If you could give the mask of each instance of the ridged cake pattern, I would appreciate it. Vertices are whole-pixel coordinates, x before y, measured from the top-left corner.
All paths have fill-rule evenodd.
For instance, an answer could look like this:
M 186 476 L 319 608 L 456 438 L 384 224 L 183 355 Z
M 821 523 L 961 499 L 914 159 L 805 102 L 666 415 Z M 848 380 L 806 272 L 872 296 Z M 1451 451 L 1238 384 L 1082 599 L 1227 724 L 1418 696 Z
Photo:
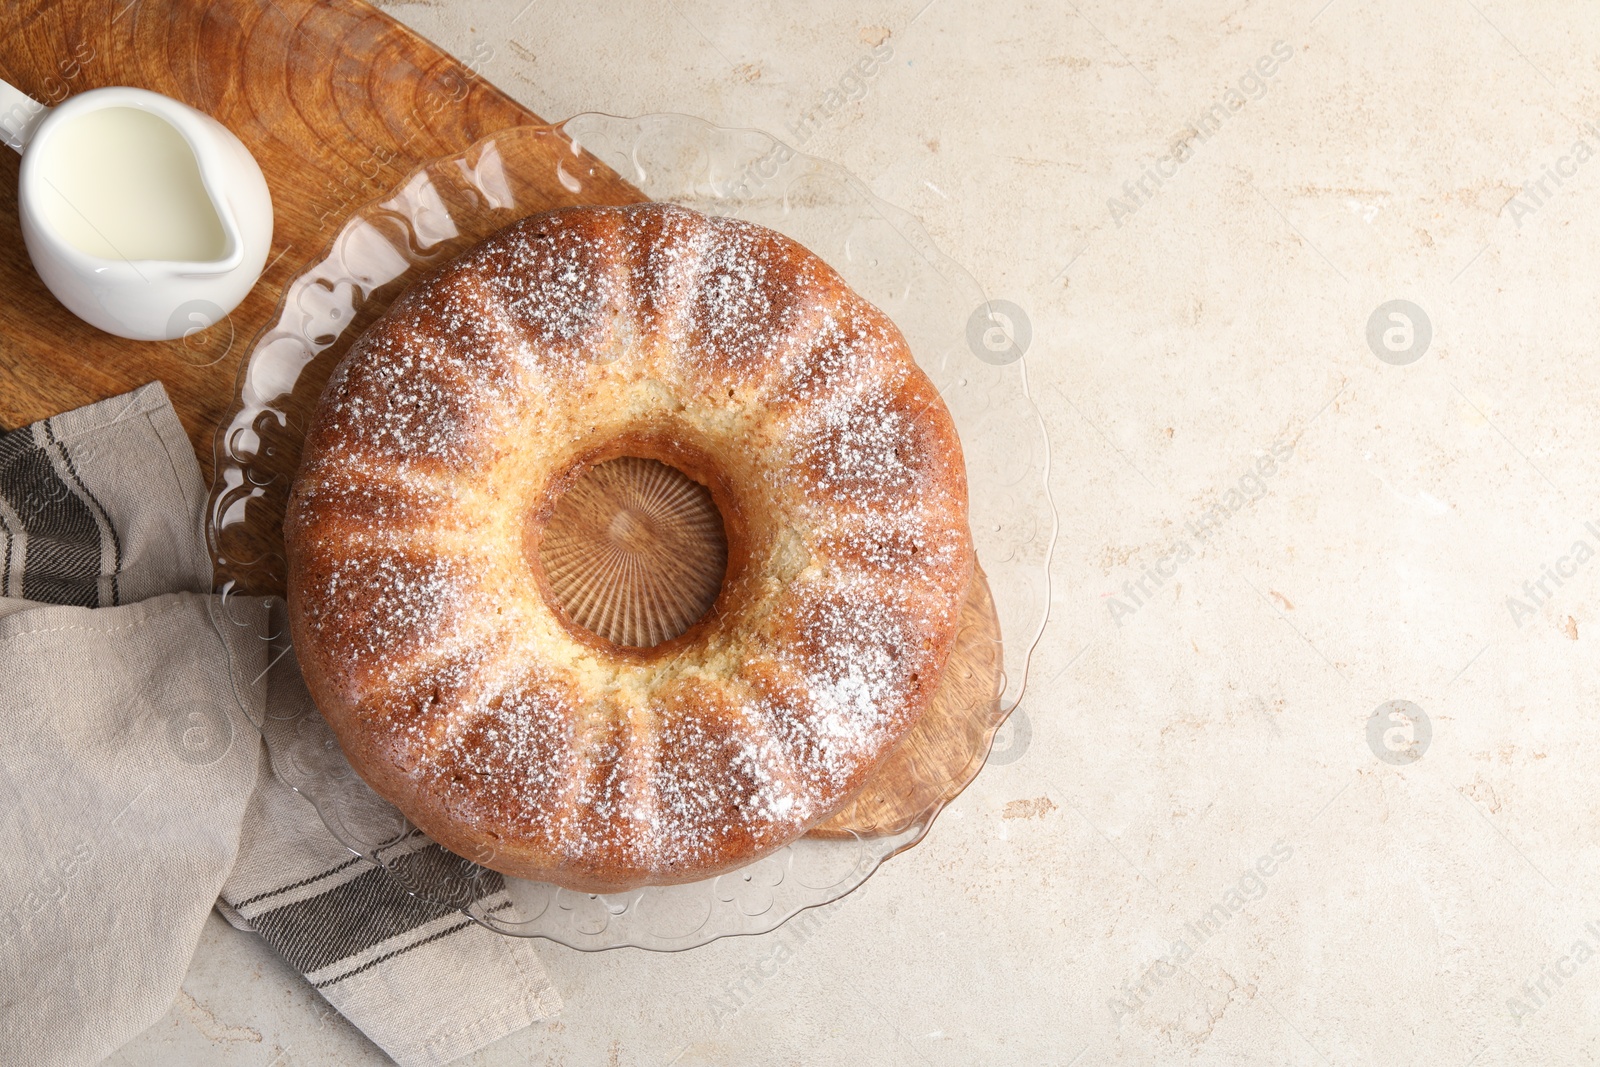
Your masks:
M 576 624 L 619 645 L 649 647 L 682 633 L 707 612 L 718 594 L 728 561 L 723 524 L 707 489 L 658 461 L 625 457 L 597 465 L 561 497 L 541 537 L 540 557 L 550 590 Z
M 972 563 L 961 450 L 947 411 L 891 322 L 798 244 L 766 228 L 661 204 L 622 209 L 571 209 L 525 219 L 476 246 L 406 293 L 353 347 L 330 380 L 310 430 L 286 518 L 291 626 L 308 686 L 353 765 L 372 786 L 447 847 L 504 872 L 597 891 L 698 879 L 738 866 L 789 842 L 842 805 L 927 706 L 951 648 Z M 652 648 L 632 649 L 595 638 L 557 605 L 539 556 L 544 527 L 562 491 L 598 463 L 625 456 L 664 461 L 706 486 L 725 520 L 728 568 L 712 610 L 686 632 Z

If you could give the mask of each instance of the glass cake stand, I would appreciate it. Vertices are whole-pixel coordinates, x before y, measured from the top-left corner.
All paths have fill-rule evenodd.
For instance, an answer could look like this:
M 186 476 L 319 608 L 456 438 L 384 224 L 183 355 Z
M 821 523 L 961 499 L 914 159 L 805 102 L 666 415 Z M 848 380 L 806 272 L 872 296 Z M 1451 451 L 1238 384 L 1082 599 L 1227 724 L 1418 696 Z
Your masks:
M 967 464 L 973 539 L 983 573 L 969 596 L 970 619 L 949 669 L 948 736 L 923 739 L 942 761 L 914 752 L 900 761 L 927 791 L 926 806 L 874 820 L 868 813 L 813 833 L 739 871 L 694 883 L 601 896 L 507 877 L 437 849 L 351 770 L 325 722 L 310 708 L 262 725 L 274 772 L 316 807 L 332 834 L 422 898 L 458 909 L 504 935 L 545 937 L 578 949 L 686 949 L 724 936 L 768 932 L 804 909 L 832 902 L 859 886 L 883 861 L 921 840 L 941 808 L 978 773 L 996 729 L 1021 699 L 1031 653 L 1046 622 L 1055 516 L 1047 485 L 1049 451 L 1045 428 L 1029 393 L 1025 349 L 970 275 L 937 248 L 914 217 L 878 199 L 850 173 L 753 130 L 721 128 L 682 114 L 628 118 L 588 113 L 551 126 L 513 127 L 413 171 L 388 194 L 354 211 L 323 254 L 287 282 L 275 319 L 250 345 L 242 362 L 234 404 L 218 430 L 206 535 L 218 576 L 217 627 L 235 627 L 231 597 L 284 593 L 282 518 L 307 423 L 329 374 L 357 335 L 413 281 L 485 236 L 528 214 L 570 204 L 628 203 L 644 197 L 755 222 L 788 234 L 828 262 L 855 290 L 892 317 L 948 406 L 959 431 Z M 264 706 L 258 694 L 239 693 L 244 708 Z

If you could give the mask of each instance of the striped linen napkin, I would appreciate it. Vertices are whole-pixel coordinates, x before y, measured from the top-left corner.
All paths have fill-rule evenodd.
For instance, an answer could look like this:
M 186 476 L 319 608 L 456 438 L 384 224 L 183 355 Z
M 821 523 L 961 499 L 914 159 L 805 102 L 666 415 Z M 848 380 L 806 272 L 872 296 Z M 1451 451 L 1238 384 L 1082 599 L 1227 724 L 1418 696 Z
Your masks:
M 393 1039 L 378 1042 L 402 1062 L 443 1063 L 559 1010 L 560 1002 L 528 940 L 504 937 L 482 927 L 458 911 L 404 893 L 398 885 L 463 885 L 462 861 L 418 833 L 394 843 L 381 857 L 393 875 L 352 854 L 331 836 L 313 806 L 265 770 L 246 810 L 238 855 L 216 907 L 236 927 L 257 931 L 335 1006 L 371 1035 L 375 1028 L 391 1035 L 404 1034 L 421 1055 L 400 1057 Z M 314 708 L 290 649 L 273 642 L 267 651 L 269 661 L 285 654 L 267 674 L 265 731 L 293 730 L 291 723 Z M 504 912 L 512 907 L 500 876 L 492 873 L 475 882 L 475 911 Z M 273 599 L 269 613 L 272 634 L 287 635 L 282 601 Z M 274 751 L 287 751 L 290 742 L 272 737 Z M 426 1013 L 417 995 L 426 990 Z
M 291 650 L 263 637 L 285 632 L 281 600 L 240 598 L 230 601 L 232 626 L 212 622 L 211 563 L 198 535 L 205 494 L 194 455 L 159 383 L 0 436 L 0 1063 L 84 1064 L 97 1062 L 165 1014 L 178 991 L 211 906 L 236 926 L 258 932 L 342 1013 L 404 1067 L 443 1064 L 560 1010 L 560 1000 L 530 942 L 496 935 L 448 908 L 419 901 L 370 863 L 339 846 L 310 804 L 272 775 L 255 721 L 272 729 L 310 703 Z M 424 838 L 402 844 L 401 866 L 459 863 Z M 484 879 L 485 907 L 508 908 L 499 879 Z

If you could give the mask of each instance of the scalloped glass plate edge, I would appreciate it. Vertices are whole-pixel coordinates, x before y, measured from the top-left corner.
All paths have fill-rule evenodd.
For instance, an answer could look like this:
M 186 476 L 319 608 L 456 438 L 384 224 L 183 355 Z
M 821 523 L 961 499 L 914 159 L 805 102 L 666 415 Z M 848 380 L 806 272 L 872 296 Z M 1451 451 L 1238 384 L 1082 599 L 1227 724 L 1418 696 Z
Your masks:
M 251 342 L 237 372 L 236 399 L 214 437 L 215 476 L 204 519 L 206 542 L 221 575 L 240 561 L 224 558 L 220 535 L 249 519 L 251 504 L 284 478 L 252 480 L 264 441 L 248 439 L 263 419 L 292 435 L 292 415 L 276 405 L 293 392 L 300 372 L 339 343 L 381 289 L 449 256 L 454 222 L 439 189 L 459 176 L 467 193 L 505 215 L 494 228 L 541 208 L 515 202 L 515 173 L 504 162 L 519 139 L 559 137 L 571 159 L 558 158 L 554 177 L 582 203 L 584 177 L 612 171 L 647 196 L 773 226 L 807 245 L 896 321 L 956 416 L 973 484 L 976 466 L 986 495 L 973 494 L 973 533 L 993 589 L 1005 640 L 1000 707 L 960 788 L 976 777 L 997 729 L 1022 699 L 1029 661 L 1048 619 L 1050 561 L 1056 534 L 1056 511 L 1049 493 L 1049 437 L 1029 391 L 1025 356 L 1003 367 L 978 358 L 967 341 L 964 309 L 988 304 L 975 279 L 938 248 L 916 217 L 879 199 L 845 168 L 797 151 L 759 130 L 722 128 L 691 116 L 664 114 L 629 119 L 589 112 L 549 126 L 512 127 L 415 169 L 387 193 L 356 209 L 331 242 L 287 283 L 270 324 Z M 443 886 L 405 873 L 418 833 L 352 774 L 346 786 L 354 799 L 342 805 L 319 783 L 288 763 L 280 728 L 261 721 L 275 773 L 314 805 L 344 847 L 382 866 L 417 896 L 454 907 L 500 933 L 544 937 L 584 950 L 629 946 L 665 950 L 688 949 L 721 937 L 769 932 L 801 911 L 837 900 L 860 885 L 887 859 L 919 842 L 955 791 L 898 834 L 843 842 L 802 838 L 803 852 L 857 848 L 850 859 L 806 857 L 804 870 L 844 870 L 836 881 L 812 887 L 793 871 L 795 845 L 732 874 L 687 886 L 661 887 L 602 897 L 531 883 L 509 882 L 464 860 Z M 212 603 L 215 626 L 239 626 L 228 605 L 237 583 L 224 578 Z M 351 242 L 359 236 L 368 254 L 391 257 L 386 268 L 347 270 Z M 660 934 L 628 933 L 628 921 L 654 909 L 664 916 Z M 353 808 L 399 820 L 385 834 L 338 806 Z M 236 695 L 246 712 L 265 703 L 238 690 L 265 683 L 235 678 Z M 949 288 L 942 298 L 915 289 L 913 278 L 936 278 Z M 709 890 L 705 919 L 691 926 L 704 899 L 690 899 L 698 886 Z M 261 361 L 263 346 L 276 343 L 278 363 Z M 1005 390 L 999 406 L 979 391 Z M 733 918 L 707 930 L 715 914 Z M 795 883 L 815 893 L 791 893 Z

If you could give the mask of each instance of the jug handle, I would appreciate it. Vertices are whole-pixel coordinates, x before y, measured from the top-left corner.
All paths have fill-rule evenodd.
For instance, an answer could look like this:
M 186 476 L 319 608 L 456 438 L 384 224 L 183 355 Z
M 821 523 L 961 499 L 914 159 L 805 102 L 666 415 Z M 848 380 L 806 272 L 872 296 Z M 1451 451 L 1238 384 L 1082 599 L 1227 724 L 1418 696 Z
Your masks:
M 20 154 L 25 148 L 38 124 L 50 109 L 4 81 L 0 79 L 0 134 L 8 146 Z

